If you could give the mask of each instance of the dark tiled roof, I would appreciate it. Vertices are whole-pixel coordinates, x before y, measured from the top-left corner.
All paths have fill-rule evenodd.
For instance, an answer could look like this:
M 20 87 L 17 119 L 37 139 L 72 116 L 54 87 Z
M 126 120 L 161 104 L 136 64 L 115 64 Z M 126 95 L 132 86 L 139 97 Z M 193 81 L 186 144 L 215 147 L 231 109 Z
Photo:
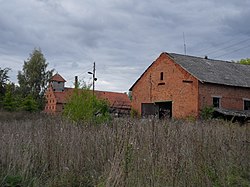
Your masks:
M 232 62 L 219 60 L 207 59 L 199 57 L 184 55 L 172 53 L 167 53 L 165 52 L 160 55 L 164 54 L 168 56 L 173 59 L 175 63 L 179 64 L 180 66 L 199 80 L 199 81 L 204 82 L 218 84 L 233 86 L 242 87 L 246 87 L 250 88 L 250 65 L 245 65 L 239 64 Z M 132 91 L 133 88 L 142 77 L 150 68 L 157 60 L 150 65 L 140 77 L 132 86 L 129 90 Z
M 232 62 L 217 60 L 207 59 L 199 57 L 190 56 L 172 53 L 169 53 L 170 57 L 178 64 L 184 69 L 194 76 L 199 80 L 202 82 L 206 82 L 211 83 L 227 85 L 232 86 L 246 87 L 250 87 L 250 65 L 245 65 L 239 64 Z

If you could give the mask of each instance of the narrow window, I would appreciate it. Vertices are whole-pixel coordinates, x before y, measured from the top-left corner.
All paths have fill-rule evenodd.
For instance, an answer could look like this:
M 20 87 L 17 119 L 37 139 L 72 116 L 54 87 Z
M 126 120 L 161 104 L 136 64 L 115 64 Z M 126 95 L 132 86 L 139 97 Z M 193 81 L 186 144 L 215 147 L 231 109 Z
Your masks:
M 250 110 L 250 100 L 244 100 L 244 110 Z
M 218 108 L 220 108 L 220 98 L 218 97 L 213 97 L 213 107 Z
M 163 80 L 163 72 L 161 72 L 160 75 L 160 80 Z

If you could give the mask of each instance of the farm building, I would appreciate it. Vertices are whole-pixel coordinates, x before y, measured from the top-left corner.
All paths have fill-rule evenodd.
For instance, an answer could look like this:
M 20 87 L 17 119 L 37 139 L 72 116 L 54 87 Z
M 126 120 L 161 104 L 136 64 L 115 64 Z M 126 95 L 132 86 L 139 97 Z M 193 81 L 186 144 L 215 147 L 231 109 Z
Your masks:
M 172 53 L 168 53 L 164 52 L 152 63 L 132 86 L 129 91 L 132 91 L 132 108 L 138 111 L 143 116 L 153 115 L 162 118 L 167 117 L 180 118 L 193 117 L 197 118 L 205 107 L 214 107 L 216 111 L 225 115 L 229 114 L 241 116 L 250 117 L 250 65 L 243 65 L 232 62 L 208 59 L 207 57 L 203 58 Z
M 66 81 L 62 76 L 57 73 L 52 77 L 50 81 L 49 86 L 45 94 L 46 100 L 45 112 L 48 113 L 61 113 L 63 110 L 69 96 L 73 93 L 74 89 L 75 88 L 71 88 L 65 87 L 65 83 Z M 94 93 L 97 97 L 97 98 L 102 99 L 108 101 L 110 107 L 110 111 L 114 114 L 119 116 L 122 115 L 128 115 L 130 112 L 131 107 L 131 103 L 127 95 L 128 94 L 115 92 L 101 91 L 95 90 Z

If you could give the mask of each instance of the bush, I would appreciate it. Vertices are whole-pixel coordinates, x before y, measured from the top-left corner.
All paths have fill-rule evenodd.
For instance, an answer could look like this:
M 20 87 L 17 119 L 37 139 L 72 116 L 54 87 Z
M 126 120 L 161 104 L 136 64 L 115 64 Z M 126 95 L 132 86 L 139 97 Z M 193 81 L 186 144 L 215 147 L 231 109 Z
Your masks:
M 71 120 L 77 122 L 89 122 L 100 123 L 108 121 L 111 119 L 109 112 L 109 107 L 107 102 L 96 98 L 89 89 L 88 89 L 82 88 L 84 89 L 75 89 L 73 93 L 68 99 L 68 101 L 64 108 L 63 115 L 70 119 Z
M 212 118 L 213 117 L 214 109 L 212 106 L 206 106 L 202 109 L 201 114 L 202 119 L 203 119 L 207 120 Z
M 22 182 L 22 177 L 19 175 L 9 175 L 7 176 L 6 176 L 4 181 L 3 182 L 5 187 L 21 187 L 22 185 L 21 186 Z
M 139 112 L 133 108 L 132 108 L 130 112 L 130 116 L 133 118 L 138 118 L 139 116 Z

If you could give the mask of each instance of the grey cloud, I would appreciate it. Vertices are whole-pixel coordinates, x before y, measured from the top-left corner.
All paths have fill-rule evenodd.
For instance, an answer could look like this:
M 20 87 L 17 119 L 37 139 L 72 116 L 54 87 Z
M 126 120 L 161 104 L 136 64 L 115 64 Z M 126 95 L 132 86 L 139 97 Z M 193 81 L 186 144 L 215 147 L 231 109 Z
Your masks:
M 230 33 L 236 34 L 245 35 L 249 37 L 250 37 L 250 24 L 248 24 L 250 16 L 250 8 L 247 8 L 248 10 L 241 11 L 241 12 L 236 15 L 232 16 L 234 17 L 229 17 L 224 20 L 225 23 L 226 21 L 225 28 L 226 30 L 227 28 L 227 33 L 232 32 Z M 250 7 L 250 5 L 248 6 Z
M 141 1 L 127 0 L 120 1 L 116 0 L 70 0 L 15 0 L 11 1 L 1 1 L 0 14 L 0 60 L 1 66 L 6 64 L 2 62 L 8 60 L 14 64 L 20 60 L 19 69 L 34 47 L 41 47 L 50 66 L 60 73 L 71 83 L 74 79 L 74 75 L 88 78 L 86 71 L 92 68 L 92 63 L 96 60 L 98 80 L 97 88 L 116 91 L 127 91 L 131 85 L 162 51 L 183 53 L 183 31 L 185 34 L 188 54 L 202 56 L 210 49 L 217 49 L 220 44 L 233 38 L 237 41 L 241 40 L 249 36 L 249 27 L 247 23 L 249 15 L 249 1 L 217 0 L 182 0 L 178 1 L 150 0 Z M 250 53 L 242 51 L 235 54 L 224 56 L 228 60 L 244 57 Z M 221 51 L 221 55 L 227 51 Z M 10 59 L 5 56 L 12 56 Z

